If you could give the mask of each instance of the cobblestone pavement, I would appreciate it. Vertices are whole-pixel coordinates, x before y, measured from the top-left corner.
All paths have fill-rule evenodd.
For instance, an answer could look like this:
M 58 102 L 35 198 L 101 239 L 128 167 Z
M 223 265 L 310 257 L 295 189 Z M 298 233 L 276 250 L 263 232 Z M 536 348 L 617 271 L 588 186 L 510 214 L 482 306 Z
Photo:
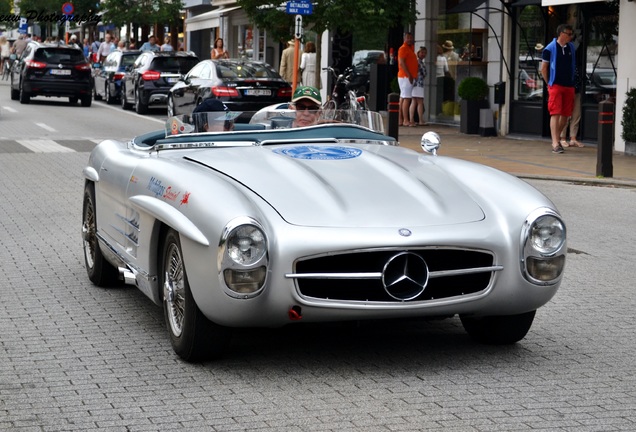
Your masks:
M 565 183 L 540 182 L 557 204 L 566 208 L 570 231 L 570 253 L 564 282 L 557 296 L 537 313 L 535 324 L 526 338 L 512 347 L 478 346 L 467 337 L 457 318 L 431 322 L 398 321 L 237 331 L 226 359 L 202 364 L 185 364 L 172 353 L 161 310 L 134 288 L 100 289 L 91 285 L 84 271 L 80 234 L 83 179 L 80 174 L 89 154 L 85 152 L 42 153 L 22 152 L 0 154 L 0 272 L 4 279 L 0 289 L 4 300 L 0 305 L 0 430 L 35 431 L 156 431 L 179 430 L 242 431 L 636 431 L 635 308 L 633 258 L 636 253 L 633 223 L 624 216 L 636 212 L 635 189 L 576 186 Z M 622 206 L 624 211 L 607 211 Z

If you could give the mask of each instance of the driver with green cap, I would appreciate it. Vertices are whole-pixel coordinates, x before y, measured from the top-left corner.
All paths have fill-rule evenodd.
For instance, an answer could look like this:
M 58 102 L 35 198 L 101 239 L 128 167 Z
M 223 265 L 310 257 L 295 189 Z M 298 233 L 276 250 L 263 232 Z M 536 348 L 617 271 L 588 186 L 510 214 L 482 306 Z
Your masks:
M 319 90 L 310 86 L 299 86 L 293 94 L 290 106 L 291 109 L 296 111 L 296 116 L 292 127 L 302 127 L 315 125 L 319 119 L 321 111 L 321 98 Z

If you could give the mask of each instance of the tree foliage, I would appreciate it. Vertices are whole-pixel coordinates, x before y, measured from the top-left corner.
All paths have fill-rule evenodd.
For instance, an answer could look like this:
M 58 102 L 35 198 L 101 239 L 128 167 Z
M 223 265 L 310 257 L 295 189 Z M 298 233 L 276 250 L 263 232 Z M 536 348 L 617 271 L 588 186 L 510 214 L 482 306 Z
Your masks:
M 105 0 L 101 3 L 103 11 L 103 18 L 104 22 L 112 23 L 119 27 L 129 23 L 134 23 L 139 26 L 148 25 L 152 25 L 156 23 L 165 24 L 175 24 L 180 18 L 180 12 L 183 8 L 182 1 L 162 0 Z
M 13 4 L 12 0 L 0 0 L 0 15 L 8 15 L 12 13 Z
M 410 0 L 333 0 L 317 1 L 313 0 L 313 14 L 303 16 L 303 27 L 310 28 L 319 34 L 326 30 L 338 30 L 344 33 L 354 33 L 361 36 L 377 34 L 378 31 L 386 31 L 387 28 L 414 23 L 416 16 L 414 1 Z M 293 33 L 294 27 L 294 15 L 286 13 L 285 6 L 286 2 L 279 3 L 278 8 L 268 0 L 237 0 L 237 4 L 241 6 L 252 22 L 261 29 L 266 29 L 273 38 L 282 41 L 288 40 Z
M 15 2 L 16 4 L 22 12 L 30 11 L 34 11 L 45 14 L 61 14 L 64 1 L 56 0 L 20 0 Z M 92 0 L 73 0 L 72 2 L 75 8 L 75 13 L 81 15 L 85 14 L 96 13 L 96 5 L 100 1 Z

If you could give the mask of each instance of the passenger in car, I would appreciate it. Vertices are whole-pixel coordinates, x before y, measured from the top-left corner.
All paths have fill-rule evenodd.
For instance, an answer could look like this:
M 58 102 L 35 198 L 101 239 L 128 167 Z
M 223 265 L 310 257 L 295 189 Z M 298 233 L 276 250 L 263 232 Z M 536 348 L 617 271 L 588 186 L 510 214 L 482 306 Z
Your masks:
M 218 99 L 214 98 L 207 98 L 193 110 L 192 116 L 197 132 L 210 132 L 229 131 L 234 130 L 234 113 L 230 112 L 226 105 Z

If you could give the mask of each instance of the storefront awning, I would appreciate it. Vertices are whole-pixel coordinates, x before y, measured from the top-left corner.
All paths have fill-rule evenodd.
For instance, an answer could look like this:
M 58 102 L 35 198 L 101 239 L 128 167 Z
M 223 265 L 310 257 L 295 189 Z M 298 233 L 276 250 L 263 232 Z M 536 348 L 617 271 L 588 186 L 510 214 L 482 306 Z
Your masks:
M 454 7 L 445 12 L 448 14 L 463 13 L 475 11 L 478 7 L 485 3 L 486 0 L 465 0 Z
M 513 7 L 519 7 L 524 6 L 535 5 L 540 6 L 542 0 L 517 0 L 510 5 Z
M 185 20 L 186 31 L 195 31 L 209 29 L 217 27 L 220 27 L 220 20 L 226 13 L 241 8 L 238 6 L 234 6 L 236 7 L 220 8 L 191 17 Z
M 541 3 L 542 6 L 555 6 L 564 5 L 575 4 L 586 3 L 602 1 L 604 0 L 542 0 Z

